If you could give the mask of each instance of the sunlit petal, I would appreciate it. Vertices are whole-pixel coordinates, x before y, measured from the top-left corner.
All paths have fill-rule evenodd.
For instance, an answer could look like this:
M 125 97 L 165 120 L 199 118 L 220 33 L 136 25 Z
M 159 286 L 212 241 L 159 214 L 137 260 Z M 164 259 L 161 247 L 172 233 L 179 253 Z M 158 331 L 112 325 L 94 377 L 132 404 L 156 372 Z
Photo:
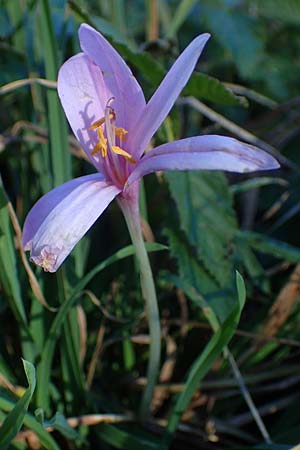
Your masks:
M 101 158 L 96 158 L 90 155 L 98 141 L 96 130 L 90 130 L 91 125 L 102 117 L 103 117 L 106 104 L 112 94 L 103 79 L 102 73 L 99 67 L 94 64 L 85 54 L 81 53 L 71 58 L 64 63 L 59 71 L 58 80 L 58 93 L 63 107 L 71 127 L 76 137 L 88 155 L 92 163 L 98 168 L 102 168 L 102 162 Z
M 31 250 L 31 258 L 35 263 L 40 265 L 47 271 L 53 272 L 57 270 L 76 244 L 88 230 L 120 191 L 116 186 L 103 180 L 101 174 L 96 174 L 75 179 L 51 191 L 42 197 L 32 209 L 27 217 L 24 227 L 23 240 L 24 247 Z
M 135 155 L 141 155 L 144 151 L 150 140 L 156 131 L 165 119 L 190 77 L 210 35 L 206 33 L 199 36 L 193 40 L 177 59 L 148 103 L 143 114 L 137 124 L 134 135 L 128 137 L 128 144 L 134 149 Z
M 151 151 L 141 159 L 127 180 L 128 185 L 149 173 L 161 170 L 223 170 L 233 172 L 244 172 L 275 169 L 279 167 L 278 162 L 269 154 L 253 146 L 225 136 L 210 135 L 206 135 L 180 140 L 162 145 Z
M 120 127 L 124 127 L 130 134 L 134 128 L 137 119 L 141 114 L 145 106 L 145 101 L 143 91 L 124 60 L 101 34 L 87 24 L 82 24 L 79 30 L 79 36 L 81 47 L 84 52 L 101 70 L 104 82 L 111 95 L 115 98 L 113 106 L 116 112 L 116 125 Z

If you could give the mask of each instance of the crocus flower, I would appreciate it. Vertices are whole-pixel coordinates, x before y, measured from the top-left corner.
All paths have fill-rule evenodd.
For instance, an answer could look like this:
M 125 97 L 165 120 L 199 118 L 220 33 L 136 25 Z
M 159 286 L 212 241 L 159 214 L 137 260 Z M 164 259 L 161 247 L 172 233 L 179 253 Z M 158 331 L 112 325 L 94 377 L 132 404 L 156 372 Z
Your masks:
M 264 151 L 229 137 L 210 135 L 205 135 L 183 139 L 161 145 L 145 154 L 146 149 L 151 139 L 168 114 L 181 91 L 186 84 L 209 37 L 206 33 L 195 38 L 178 58 L 147 104 L 141 88 L 122 58 L 102 35 L 85 23 L 79 30 L 79 36 L 82 52 L 72 57 L 64 63 L 59 72 L 58 81 L 58 93 L 72 130 L 97 172 L 93 174 L 76 178 L 54 189 L 42 197 L 31 210 L 25 222 L 23 236 L 24 249 L 31 251 L 31 259 L 46 271 L 55 272 L 69 254 L 75 245 L 88 230 L 116 196 L 125 216 L 132 213 L 137 224 L 139 222 L 138 207 L 139 180 L 145 175 L 159 170 L 223 170 L 241 172 L 274 169 L 278 167 L 277 161 Z

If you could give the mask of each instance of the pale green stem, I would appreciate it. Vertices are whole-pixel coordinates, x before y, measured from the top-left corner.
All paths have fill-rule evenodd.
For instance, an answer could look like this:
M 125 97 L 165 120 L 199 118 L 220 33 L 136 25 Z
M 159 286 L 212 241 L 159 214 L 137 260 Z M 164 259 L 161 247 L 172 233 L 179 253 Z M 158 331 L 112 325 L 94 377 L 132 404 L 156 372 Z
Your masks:
M 138 205 L 138 201 L 132 199 L 128 200 L 123 198 L 118 201 L 124 215 L 135 251 L 136 256 L 139 266 L 142 292 L 146 305 L 146 309 L 149 327 L 150 339 L 150 344 L 148 365 L 147 372 L 147 385 L 143 393 L 140 410 L 140 416 L 143 421 L 149 413 L 154 388 L 156 384 L 158 376 L 160 364 L 161 342 L 161 338 L 160 321 L 156 293 L 153 276 L 148 256 L 142 234 Z

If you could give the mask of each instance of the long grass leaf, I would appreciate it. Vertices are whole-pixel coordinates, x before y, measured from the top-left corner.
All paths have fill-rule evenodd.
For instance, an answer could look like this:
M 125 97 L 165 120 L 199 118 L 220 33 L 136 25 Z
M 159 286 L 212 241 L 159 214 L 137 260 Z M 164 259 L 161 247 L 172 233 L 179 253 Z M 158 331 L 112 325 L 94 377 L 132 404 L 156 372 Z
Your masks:
M 50 328 L 48 336 L 44 346 L 38 371 L 39 382 L 37 388 L 37 402 L 42 408 L 47 410 L 49 398 L 49 383 L 52 361 L 56 342 L 61 332 L 62 326 L 67 315 L 70 310 L 78 300 L 78 295 L 92 279 L 97 274 L 114 263 L 134 254 L 135 252 L 134 247 L 130 245 L 118 251 L 113 255 L 93 268 L 87 275 L 80 280 L 73 290 L 69 298 L 62 304 Z M 156 244 L 147 244 L 146 247 L 148 251 L 154 251 L 165 250 L 167 247 L 163 245 L 155 243 Z
M 41 424 L 30 414 L 26 413 L 24 417 L 24 421 L 23 422 L 26 427 L 34 432 L 43 447 L 47 450 L 61 450 L 60 448 L 47 430 L 45 430 Z M 0 396 L 0 409 L 6 412 L 11 412 L 15 405 L 14 402 L 7 398 Z
M 239 321 L 241 312 L 245 302 L 245 289 L 243 279 L 238 273 L 236 280 L 237 285 L 238 301 L 236 307 L 222 325 L 222 327 L 217 330 L 203 351 L 195 361 L 190 370 L 188 376 L 184 389 L 178 398 L 169 420 L 164 440 L 168 444 L 179 423 L 181 417 L 184 411 L 191 399 L 201 380 L 211 367 L 216 358 L 220 355 L 222 351 L 226 346 L 232 337 Z
M 49 133 L 51 153 L 53 177 L 54 186 L 62 183 L 71 177 L 71 159 L 68 151 L 67 132 L 67 125 L 56 91 L 47 90 L 47 97 L 49 120 Z M 45 65 L 46 79 L 56 81 L 58 68 L 59 67 L 57 53 L 56 42 L 54 34 L 50 8 L 48 0 L 41 0 L 40 5 L 40 29 L 41 39 L 43 43 L 45 58 L 44 63 Z
M 36 381 L 35 368 L 30 362 L 23 360 L 24 368 L 29 386 L 22 397 L 8 415 L 2 425 L 0 429 L 0 446 L 1 450 L 6 450 L 13 439 L 21 428 L 26 413 L 36 385 Z

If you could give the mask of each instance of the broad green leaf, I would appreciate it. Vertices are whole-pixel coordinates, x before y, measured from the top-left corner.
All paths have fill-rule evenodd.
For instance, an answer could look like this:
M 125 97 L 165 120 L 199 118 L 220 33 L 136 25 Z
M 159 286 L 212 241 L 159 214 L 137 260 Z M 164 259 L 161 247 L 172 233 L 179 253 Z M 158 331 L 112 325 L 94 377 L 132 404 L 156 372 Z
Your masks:
M 236 261 L 238 267 L 243 267 L 246 271 L 248 275 L 251 279 L 254 285 L 267 294 L 270 294 L 270 281 L 266 276 L 265 271 L 256 256 L 254 252 L 247 242 L 243 242 L 238 236 L 239 232 L 234 242 L 234 244 L 238 250 L 236 253 Z
M 219 104 L 231 106 L 248 106 L 248 102 L 246 98 L 241 96 L 236 95 L 227 87 L 223 83 L 217 79 L 213 77 L 203 73 L 199 72 L 194 72 L 186 86 L 183 91 L 182 95 L 190 96 Z
M 35 388 L 36 382 L 35 368 L 30 362 L 23 360 L 23 364 L 29 386 L 25 392 L 22 397 L 16 404 L 6 418 L 2 425 L 0 429 L 0 446 L 1 450 L 6 450 L 11 442 L 17 434 L 22 426 L 24 419 L 26 413 Z
M 232 197 L 224 174 L 207 172 L 192 171 L 180 173 L 171 172 L 166 174 L 172 196 L 176 204 L 180 220 L 180 226 L 185 233 L 191 245 L 194 246 L 197 256 L 211 276 L 216 279 L 221 287 L 225 287 L 232 284 L 234 266 L 231 256 L 233 240 L 237 229 L 237 223 L 235 213 L 232 206 Z
M 183 237 L 179 237 L 176 233 L 169 229 L 164 232 L 168 238 L 170 246 L 171 256 L 175 257 L 178 265 L 178 270 L 181 283 L 179 287 L 185 291 L 188 296 L 195 302 L 196 306 L 203 308 L 210 307 L 205 310 L 205 314 L 209 312 L 211 308 L 214 313 L 222 323 L 228 316 L 234 306 L 234 285 L 223 289 L 219 285 L 216 280 L 197 259 L 186 241 Z M 188 285 L 193 291 L 186 290 Z M 202 302 L 199 301 L 201 297 Z
M 204 100 L 210 101 L 219 104 L 230 105 L 235 106 L 248 104 L 247 102 L 243 97 L 237 96 L 228 88 L 226 87 L 217 79 L 202 73 L 194 72 L 191 77 L 186 86 L 183 90 L 182 95 L 191 96 Z M 154 87 L 156 89 L 166 74 L 165 69 L 150 54 L 145 52 L 137 53 L 133 52 L 125 46 L 117 43 L 116 46 L 125 59 L 126 59 L 134 66 L 139 69 L 141 73 Z

